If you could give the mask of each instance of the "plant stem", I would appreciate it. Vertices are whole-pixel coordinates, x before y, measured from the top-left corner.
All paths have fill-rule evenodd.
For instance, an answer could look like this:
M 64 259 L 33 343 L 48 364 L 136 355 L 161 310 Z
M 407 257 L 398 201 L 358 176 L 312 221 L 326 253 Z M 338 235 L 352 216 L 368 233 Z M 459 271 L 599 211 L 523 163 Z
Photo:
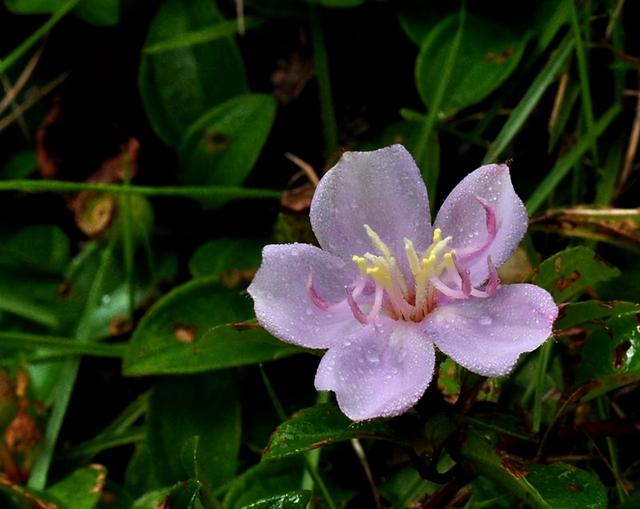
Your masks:
M 114 345 L 89 342 L 80 343 L 74 339 L 19 332 L 10 332 L 0 331 L 0 338 L 1 349 L 7 348 L 16 349 L 26 349 L 31 350 L 48 349 L 57 354 L 79 356 L 85 355 L 89 356 L 113 358 L 121 358 L 124 354 L 125 349 L 124 345 L 116 344 Z
M 327 156 L 333 153 L 338 146 L 338 139 L 337 126 L 333 102 L 327 52 L 321 24 L 317 7 L 310 3 L 309 8 L 309 19 L 312 42 L 314 66 L 318 84 L 321 113 L 325 143 L 325 151 Z
M 607 446 L 612 472 L 615 479 L 617 495 L 620 503 L 624 502 L 627 495 L 621 478 L 618 457 L 617 450 L 614 438 L 608 436 L 605 439 Z M 604 420 L 608 419 L 609 415 L 604 395 L 596 399 L 599 417 Z
M 545 200 L 571 169 L 590 147 L 591 143 L 591 137 L 597 138 L 608 128 L 611 123 L 621 111 L 621 107 L 616 104 L 607 110 L 598 120 L 595 125 L 593 132 L 589 134 L 574 145 L 564 156 L 560 158 L 542 181 L 534 191 L 526 202 L 527 210 L 530 216 L 535 213 L 542 205 Z
M 337 506 L 317 470 L 317 462 L 315 465 L 309 458 L 308 454 L 304 455 L 306 470 L 310 475 L 321 492 L 329 509 L 337 509 Z M 263 382 L 276 412 L 281 421 L 285 421 L 287 416 L 277 395 L 261 363 L 260 365 L 260 369 Z M 323 393 L 319 393 L 318 398 L 320 398 Z
M 134 194 L 146 196 L 166 196 L 190 198 L 204 201 L 215 198 L 233 198 L 250 199 L 281 198 L 281 192 L 276 190 L 234 187 L 216 186 L 162 186 L 158 187 L 133 185 L 127 186 L 102 183 L 85 183 L 50 180 L 22 179 L 24 180 L 12 180 L 0 181 L 0 191 L 45 192 L 77 192 L 86 190 L 119 194 Z
M 70 0 L 59 8 L 45 23 L 26 39 L 5 58 L 0 60 L 0 74 L 2 74 L 15 64 L 27 51 L 50 31 L 57 22 L 61 19 L 72 9 L 78 4 L 80 0 Z
M 553 342 L 551 340 L 547 340 L 544 345 L 540 348 L 536 370 L 535 391 L 532 418 L 532 428 L 535 433 L 539 432 L 541 424 L 542 414 L 542 401 L 544 394 L 544 386 L 546 371 L 553 346 Z
M 120 203 L 122 208 L 123 232 L 123 251 L 127 288 L 129 319 L 133 320 L 135 308 L 134 258 L 133 220 L 132 211 L 131 194 L 127 193 L 121 198 Z M 123 170 L 124 176 L 123 183 L 123 187 L 129 188 L 131 179 L 131 169 L 128 152 L 123 152 Z
M 599 166 L 599 157 L 596 142 L 593 105 L 590 89 L 590 83 L 588 71 L 588 60 L 584 42 L 582 38 L 577 9 L 574 1 L 570 1 L 570 7 L 569 19 L 575 46 L 582 101 L 582 106 L 584 118 L 587 130 L 587 134 L 590 141 L 590 148 L 593 158 L 595 167 Z
M 80 363 L 79 359 L 69 359 L 64 363 L 56 390 L 56 396 L 51 415 L 49 419 L 43 440 L 42 450 L 34 465 L 27 483 L 28 488 L 39 490 L 46 488 L 48 474 L 57 440 L 75 384 Z M 104 279 L 107 273 L 112 257 L 115 241 L 111 240 L 102 253 L 100 264 L 88 293 L 85 306 L 76 327 L 75 339 L 79 344 L 88 343 L 91 323 L 94 311 L 101 295 Z
M 429 196 L 431 204 L 435 202 L 435 195 L 437 188 L 437 181 L 439 168 L 434 168 L 429 164 L 430 158 L 428 152 L 429 143 L 434 135 L 434 129 L 438 120 L 441 105 L 446 93 L 450 78 L 458 53 L 464 30 L 464 26 L 466 14 L 464 3 L 460 10 L 457 30 L 450 46 L 445 66 L 442 70 L 441 78 L 436 89 L 433 99 L 419 134 L 417 143 L 415 147 L 414 154 L 417 163 L 422 172 L 424 179 L 428 184 Z

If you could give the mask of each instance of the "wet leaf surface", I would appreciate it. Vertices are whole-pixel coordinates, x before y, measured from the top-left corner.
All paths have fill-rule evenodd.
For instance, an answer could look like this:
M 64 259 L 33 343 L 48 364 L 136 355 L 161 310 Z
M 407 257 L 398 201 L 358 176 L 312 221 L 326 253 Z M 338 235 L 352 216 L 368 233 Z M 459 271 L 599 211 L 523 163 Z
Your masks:
M 289 456 L 337 442 L 358 438 L 375 438 L 387 440 L 394 440 L 395 436 L 393 432 L 384 422 L 372 421 L 353 423 L 332 404 L 325 404 L 301 410 L 292 416 L 275 430 L 263 454 L 263 460 L 270 460 Z
M 154 305 L 145 316 L 134 333 L 125 356 L 123 370 L 128 375 L 192 373 L 270 361 L 301 352 L 299 348 L 276 340 L 261 328 L 250 323 L 242 324 L 251 317 L 251 302 L 237 289 L 227 289 L 219 284 L 216 277 L 199 279 L 175 289 Z

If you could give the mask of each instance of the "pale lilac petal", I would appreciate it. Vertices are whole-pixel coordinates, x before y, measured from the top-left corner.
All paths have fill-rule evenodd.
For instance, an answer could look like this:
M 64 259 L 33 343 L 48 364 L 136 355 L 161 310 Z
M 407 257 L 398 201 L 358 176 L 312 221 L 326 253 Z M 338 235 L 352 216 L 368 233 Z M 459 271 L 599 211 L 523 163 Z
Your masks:
M 439 307 L 424 320 L 425 331 L 440 350 L 451 357 L 459 364 L 476 373 L 487 376 L 496 376 L 503 375 L 510 371 L 521 353 L 532 351 L 542 344 L 552 333 L 552 325 L 558 313 L 558 309 L 549 293 L 538 286 L 527 284 L 516 284 L 499 287 L 494 295 L 488 298 L 471 298 L 450 303 Z
M 314 246 L 303 244 L 267 245 L 263 251 L 263 261 L 248 290 L 254 301 L 256 317 L 261 325 L 273 335 L 287 342 L 311 348 L 326 348 L 341 341 L 344 336 L 364 327 L 355 320 L 347 304 L 345 287 L 350 286 L 358 276 L 357 271 L 353 263 L 345 261 Z M 314 289 L 317 296 L 328 304 L 345 303 L 336 310 L 322 310 L 315 304 L 307 286 L 309 275 L 312 276 Z
M 485 281 L 489 274 L 487 259 L 489 255 L 495 265 L 499 266 L 507 260 L 520 242 L 527 229 L 528 219 L 525 207 L 513 188 L 510 177 L 509 168 L 505 165 L 485 165 L 472 172 L 457 185 L 445 200 L 437 215 L 434 226 L 442 229 L 444 235 L 453 237 L 450 246 L 456 248 L 458 262 L 470 269 L 472 284 L 475 286 Z M 487 206 L 491 208 L 495 214 L 496 226 L 495 238 L 491 241 L 487 228 Z M 480 252 L 475 248 L 485 246 Z
M 400 263 L 404 263 L 404 237 L 412 240 L 416 248 L 424 249 L 431 243 L 431 228 L 427 192 L 419 171 L 412 157 L 402 145 L 393 146 L 370 152 L 345 152 L 340 160 L 321 180 L 315 192 L 311 206 L 310 216 L 312 227 L 321 246 L 328 251 L 350 261 L 352 256 L 375 251 L 364 227 L 367 223 L 398 257 Z
M 350 418 L 356 421 L 384 417 L 396 416 L 406 411 L 418 401 L 426 389 L 433 375 L 435 360 L 435 355 L 432 343 L 426 339 L 416 323 L 388 320 L 376 325 L 371 324 L 354 336 L 345 339 L 343 344 L 330 348 L 321 361 L 316 376 L 315 383 L 316 389 L 335 391 L 340 409 Z

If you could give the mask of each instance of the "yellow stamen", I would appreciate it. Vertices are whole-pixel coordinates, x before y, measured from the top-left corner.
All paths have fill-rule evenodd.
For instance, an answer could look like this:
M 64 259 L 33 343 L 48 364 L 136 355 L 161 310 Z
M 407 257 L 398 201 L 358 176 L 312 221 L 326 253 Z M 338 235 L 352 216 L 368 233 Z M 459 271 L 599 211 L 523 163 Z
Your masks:
M 453 258 L 454 253 L 453 249 L 444 254 L 443 256 L 443 260 L 439 266 L 438 265 L 439 271 L 446 269 L 444 268 L 452 268 L 455 266 Z
M 404 239 L 405 248 L 405 252 L 413 275 L 417 278 L 417 275 L 420 271 L 420 262 L 419 260 L 413 244 L 410 239 Z
M 371 229 L 369 225 L 365 224 L 364 227 L 368 236 L 371 240 L 374 247 L 388 260 L 393 258 L 392 254 L 390 250 L 386 244 L 382 241 L 376 232 Z
M 422 255 L 418 254 L 412 241 L 405 238 L 404 243 L 405 256 L 414 279 L 414 287 L 409 289 L 404 275 L 390 249 L 375 232 L 368 225 L 364 225 L 365 230 L 373 245 L 377 254 L 367 252 L 362 256 L 352 256 L 353 261 L 363 275 L 370 278 L 386 291 L 392 303 L 393 312 L 405 319 L 420 319 L 428 309 L 427 301 L 430 291 L 430 280 L 439 277 L 442 271 L 455 266 L 454 259 L 454 250 L 446 248 L 453 238 L 449 236 L 443 239 L 441 229 L 437 228 L 433 231 L 432 242 Z

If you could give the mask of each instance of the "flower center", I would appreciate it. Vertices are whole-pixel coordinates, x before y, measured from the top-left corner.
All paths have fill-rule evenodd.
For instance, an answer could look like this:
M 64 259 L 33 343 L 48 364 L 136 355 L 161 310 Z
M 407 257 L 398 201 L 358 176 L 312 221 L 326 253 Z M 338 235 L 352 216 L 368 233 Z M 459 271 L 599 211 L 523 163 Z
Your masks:
M 334 304 L 327 303 L 314 289 L 312 273 L 309 277 L 307 287 L 310 299 L 316 307 L 324 311 L 334 311 L 347 305 L 356 319 L 363 324 L 374 323 L 381 313 L 393 319 L 420 322 L 442 302 L 473 297 L 485 298 L 494 294 L 499 284 L 497 273 L 490 257 L 485 255 L 486 249 L 496 237 L 497 223 L 493 209 L 484 199 L 477 198 L 486 212 L 487 237 L 480 244 L 459 249 L 448 248 L 453 237 L 442 238 L 442 230 L 434 228 L 431 244 L 420 254 L 411 240 L 404 238 L 404 254 L 407 262 L 400 264 L 392 251 L 369 225 L 363 225 L 376 253 L 368 252 L 361 256 L 355 255 L 351 258 L 358 268 L 362 277 L 350 288 L 346 288 L 346 299 Z M 464 265 L 482 256 L 486 256 L 490 276 L 483 289 L 473 288 L 469 271 Z
M 441 230 L 437 227 L 433 233 L 432 242 L 425 251 L 419 254 L 416 250 L 411 240 L 404 238 L 404 249 L 412 279 L 405 275 L 388 246 L 382 241 L 377 233 L 367 225 L 363 225 L 378 254 L 366 253 L 362 256 L 353 256 L 352 259 L 359 269 L 362 275 L 374 281 L 377 292 L 384 292 L 386 308 L 395 319 L 419 321 L 436 306 L 436 292 L 433 284 L 445 270 L 455 268 L 454 250 L 446 247 L 453 238 L 449 236 L 443 239 Z

